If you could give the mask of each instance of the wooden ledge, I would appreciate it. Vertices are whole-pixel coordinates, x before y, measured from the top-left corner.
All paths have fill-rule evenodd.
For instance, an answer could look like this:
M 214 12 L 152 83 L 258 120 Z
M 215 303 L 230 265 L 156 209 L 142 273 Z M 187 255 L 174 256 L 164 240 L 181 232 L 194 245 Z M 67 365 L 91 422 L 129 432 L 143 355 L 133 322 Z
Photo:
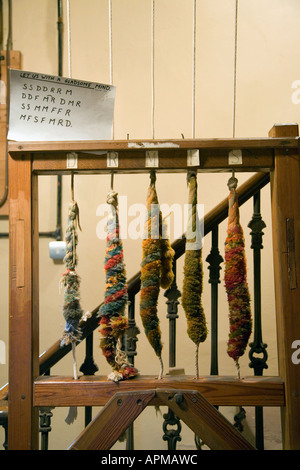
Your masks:
M 114 383 L 108 380 L 106 376 L 80 376 L 78 380 L 65 376 L 41 376 L 34 383 L 34 406 L 54 406 L 58 407 L 79 406 L 104 406 L 115 393 L 133 390 L 137 392 L 156 389 L 171 389 L 192 390 L 200 392 L 212 405 L 233 406 L 237 405 L 244 406 L 285 406 L 283 381 L 278 377 L 247 377 L 240 379 L 224 376 L 210 376 L 197 379 L 192 376 L 166 376 L 160 379 L 154 376 L 139 376 L 132 379 Z M 154 400 L 152 404 L 161 404 Z
M 208 139 L 204 138 L 196 139 L 154 139 L 122 140 L 77 141 L 58 141 L 46 142 L 30 141 L 26 142 L 8 141 L 8 151 L 12 153 L 70 151 L 100 151 L 111 150 L 115 151 L 128 150 L 149 150 L 173 148 L 182 149 L 224 149 L 228 150 L 232 149 L 263 148 L 298 148 L 299 137 L 292 137 L 236 138 L 214 138 Z
M 218 172 L 232 169 L 232 163 L 229 163 L 229 153 L 235 160 L 236 156 L 230 154 L 236 150 L 242 150 L 242 163 L 237 165 L 239 171 L 253 172 L 258 171 L 268 171 L 274 167 L 274 150 L 279 149 L 284 149 L 291 154 L 298 153 L 299 137 L 278 138 L 274 137 L 266 138 L 202 139 L 121 140 L 95 141 L 17 142 L 10 141 L 8 145 L 10 155 L 12 159 L 28 158 L 32 159 L 32 170 L 39 174 L 68 173 L 70 169 L 67 163 L 69 154 L 75 153 L 77 157 L 76 173 L 96 173 L 107 172 L 113 169 L 120 173 L 133 172 L 146 172 L 150 170 L 146 162 L 147 151 L 156 150 L 159 163 L 154 164 L 157 172 L 185 172 L 188 167 L 188 150 L 199 150 L 199 164 L 194 167 L 199 171 L 205 171 Z M 108 152 L 118 152 L 118 166 L 113 168 L 107 165 Z

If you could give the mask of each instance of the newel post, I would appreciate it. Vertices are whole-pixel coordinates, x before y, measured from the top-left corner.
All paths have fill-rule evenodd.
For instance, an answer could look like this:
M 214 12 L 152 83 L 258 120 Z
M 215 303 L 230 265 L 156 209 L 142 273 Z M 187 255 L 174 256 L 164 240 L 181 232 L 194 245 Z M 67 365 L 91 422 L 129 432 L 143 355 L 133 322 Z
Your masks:
M 8 450 L 38 450 L 38 408 L 33 407 L 33 381 L 39 374 L 39 344 L 38 311 L 38 250 L 39 240 L 38 236 L 37 197 L 37 176 L 32 174 L 30 154 L 14 158 L 9 154 L 9 292 L 9 382 L 8 401 L 9 405 L 8 420 Z
M 298 149 L 286 148 L 275 149 L 274 160 L 274 168 L 271 172 L 271 195 L 274 269 L 278 354 L 279 374 L 285 382 L 285 399 L 286 405 L 282 410 L 283 448 L 287 450 L 300 450 L 300 365 L 295 359 L 295 343 L 299 349 L 300 333 L 300 169 Z M 284 141 L 288 141 L 288 137 L 298 137 L 298 125 L 293 124 L 289 125 L 275 125 L 269 133 L 269 137 L 280 138 Z

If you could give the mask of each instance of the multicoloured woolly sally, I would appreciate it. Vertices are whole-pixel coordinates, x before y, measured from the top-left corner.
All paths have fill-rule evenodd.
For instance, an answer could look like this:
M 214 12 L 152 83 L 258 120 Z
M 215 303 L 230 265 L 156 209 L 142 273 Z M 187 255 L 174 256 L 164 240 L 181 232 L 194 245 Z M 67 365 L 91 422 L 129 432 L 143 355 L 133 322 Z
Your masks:
M 182 294 L 182 306 L 185 312 L 187 323 L 187 332 L 189 337 L 196 345 L 195 359 L 196 369 L 196 378 L 199 378 L 198 356 L 200 343 L 204 342 L 207 337 L 207 330 L 206 319 L 202 303 L 203 277 L 202 252 L 202 242 L 197 212 L 197 177 L 196 173 L 188 172 L 189 197 L 188 201 L 189 205 L 189 214 L 186 238 L 186 247 L 184 265 L 184 274 Z
M 63 315 L 66 322 L 64 332 L 61 341 L 61 346 L 72 344 L 73 366 L 73 373 L 74 379 L 78 379 L 76 357 L 76 345 L 81 339 L 82 334 L 81 327 L 81 321 L 83 317 L 83 311 L 80 302 L 80 278 L 76 271 L 76 267 L 78 262 L 77 252 L 76 250 L 78 242 L 77 226 L 81 229 L 79 222 L 79 209 L 76 201 L 74 201 L 74 175 L 72 174 L 71 178 L 72 200 L 69 206 L 68 221 L 65 238 L 66 244 L 66 254 L 64 259 L 65 267 L 65 271 L 62 278 L 62 283 L 65 288 L 64 294 Z M 77 407 L 70 407 L 68 415 L 65 420 L 70 425 L 77 417 Z
M 227 296 L 229 307 L 229 321 L 230 327 L 227 353 L 235 362 L 239 377 L 239 358 L 244 354 L 252 329 L 252 324 L 250 302 L 250 297 L 247 280 L 247 272 L 245 250 L 245 244 L 243 230 L 240 223 L 238 200 L 236 189 L 238 180 L 234 176 L 227 181 L 230 192 L 228 200 L 229 202 L 229 209 L 227 235 L 225 243 L 225 272 L 224 277 Z
M 140 304 L 140 315 L 146 336 L 150 344 L 154 350 L 160 361 L 160 369 L 159 378 L 162 378 L 163 370 L 161 332 L 157 310 L 157 305 L 159 296 L 160 288 L 168 289 L 174 280 L 173 265 L 174 251 L 171 246 L 167 236 L 167 232 L 160 209 L 155 185 L 156 177 L 153 171 L 150 174 L 150 183 L 147 195 L 147 218 L 145 223 L 144 236 L 142 244 L 141 281 Z
M 99 309 L 100 321 L 100 347 L 108 363 L 112 368 L 112 373 L 107 377 L 111 380 L 116 382 L 136 376 L 138 372 L 132 365 L 128 363 L 125 353 L 122 350 L 122 338 L 128 326 L 128 321 L 125 315 L 125 310 L 128 299 L 125 264 L 124 263 L 123 247 L 119 231 L 118 200 L 116 192 L 110 191 L 107 197 L 107 201 L 110 211 L 107 223 L 107 240 L 104 269 L 106 276 L 106 282 L 104 302 Z

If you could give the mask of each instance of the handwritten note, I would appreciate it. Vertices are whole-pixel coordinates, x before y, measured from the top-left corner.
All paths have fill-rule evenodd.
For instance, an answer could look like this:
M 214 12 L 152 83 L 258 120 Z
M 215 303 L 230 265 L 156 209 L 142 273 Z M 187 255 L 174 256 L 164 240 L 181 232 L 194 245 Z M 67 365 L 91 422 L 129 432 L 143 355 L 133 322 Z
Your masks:
M 55 141 L 78 140 L 109 140 L 112 136 L 115 90 L 114 86 L 69 78 L 10 69 L 10 110 L 8 139 L 18 141 Z

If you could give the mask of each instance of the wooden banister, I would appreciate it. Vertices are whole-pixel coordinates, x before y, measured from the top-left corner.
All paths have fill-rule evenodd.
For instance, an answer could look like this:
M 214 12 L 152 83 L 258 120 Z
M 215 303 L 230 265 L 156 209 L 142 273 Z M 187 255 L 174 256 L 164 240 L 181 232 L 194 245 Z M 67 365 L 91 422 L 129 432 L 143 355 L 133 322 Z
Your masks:
M 117 384 L 108 380 L 105 375 L 83 376 L 76 380 L 69 376 L 47 376 L 39 377 L 34 383 L 34 406 L 103 406 L 117 391 L 128 392 L 134 387 L 135 391 L 139 392 L 159 387 L 163 389 L 182 389 L 199 391 L 212 405 L 227 406 L 284 406 L 285 402 L 283 381 L 277 377 L 244 377 L 240 379 L 226 376 L 203 376 L 196 380 L 194 376 L 166 376 L 158 380 L 156 376 L 138 376 L 131 380 L 121 381 Z
M 274 169 L 271 173 L 271 193 L 273 248 L 275 291 L 279 373 L 285 383 L 286 405 L 282 410 L 283 446 L 284 450 L 300 449 L 300 367 L 297 361 L 292 362 L 292 343 L 300 338 L 300 194 L 300 160 L 299 155 L 291 155 L 289 151 L 275 150 L 275 164 Z M 275 125 L 269 133 L 271 137 L 284 138 L 287 134 L 297 136 L 299 131 L 297 124 L 289 128 L 282 125 Z
M 239 199 L 239 204 L 242 205 L 247 201 L 258 191 L 271 181 L 269 172 L 259 172 L 252 176 L 245 182 L 239 186 L 237 190 Z M 40 355 L 39 359 L 40 375 L 42 375 L 50 369 L 62 359 L 66 355 L 71 351 L 71 346 L 60 347 L 60 340 L 58 340 Z M 204 235 L 206 235 L 211 231 L 213 227 L 217 225 L 226 219 L 228 212 L 228 199 L 224 198 L 220 203 L 205 215 L 204 222 Z M 93 331 L 98 327 L 97 311 L 99 310 L 100 304 L 92 310 L 91 315 L 84 323 L 82 327 L 83 334 L 81 339 L 84 339 Z M 172 243 L 172 246 L 175 251 L 175 260 L 182 256 L 185 250 L 185 237 L 184 234 Z M 138 272 L 128 280 L 128 291 L 134 295 L 140 290 L 140 272 Z M 8 383 L 0 389 L 0 400 L 7 399 L 8 387 Z

